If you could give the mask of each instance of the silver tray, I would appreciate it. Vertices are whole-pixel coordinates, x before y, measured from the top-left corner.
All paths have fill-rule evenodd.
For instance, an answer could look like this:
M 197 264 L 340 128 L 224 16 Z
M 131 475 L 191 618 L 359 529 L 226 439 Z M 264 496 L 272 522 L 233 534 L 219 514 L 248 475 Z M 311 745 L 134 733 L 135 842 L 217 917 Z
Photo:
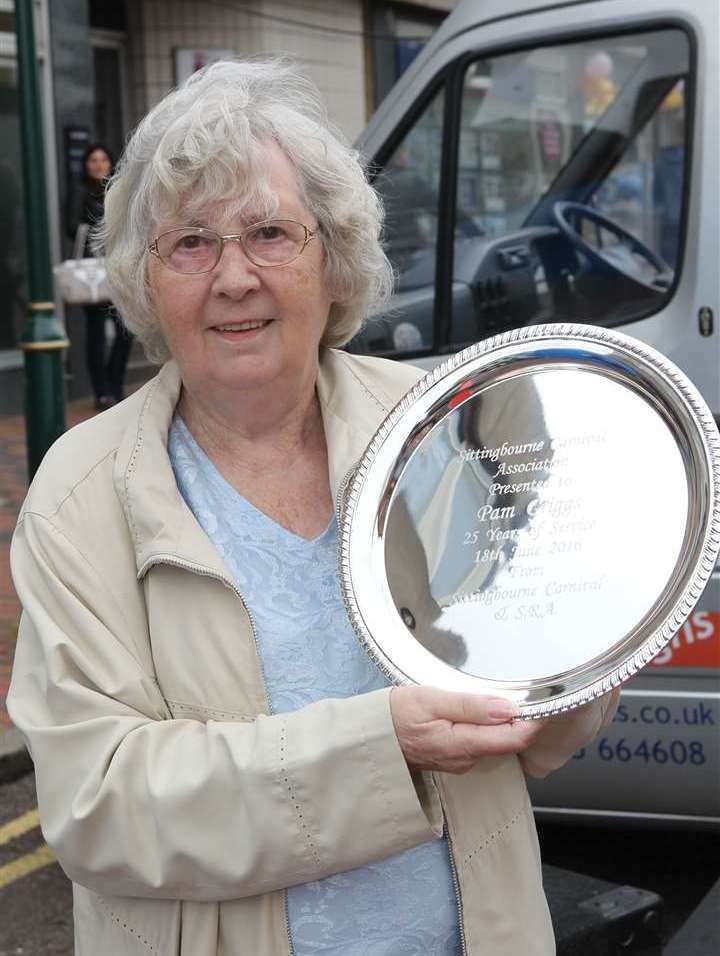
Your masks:
M 561 324 L 520 329 L 473 345 L 426 375 L 401 400 L 378 429 L 347 488 L 342 506 L 340 566 L 344 598 L 354 627 L 367 652 L 393 682 L 429 684 L 446 689 L 504 696 L 517 701 L 524 717 L 540 717 L 580 705 L 627 680 L 666 645 L 688 617 L 708 581 L 720 549 L 720 437 L 707 406 L 684 374 L 656 351 L 624 334 L 589 326 Z

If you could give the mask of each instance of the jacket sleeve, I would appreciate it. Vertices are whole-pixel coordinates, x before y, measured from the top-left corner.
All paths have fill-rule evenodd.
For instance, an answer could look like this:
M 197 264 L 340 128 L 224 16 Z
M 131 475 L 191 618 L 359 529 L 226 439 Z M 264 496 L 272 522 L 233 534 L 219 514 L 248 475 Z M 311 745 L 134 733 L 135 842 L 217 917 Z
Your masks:
M 543 777 L 562 766 L 577 750 L 595 738 L 600 731 L 611 723 L 619 702 L 620 688 L 615 690 L 585 705 L 551 718 L 535 740 L 520 756 L 521 763 L 526 773 L 534 777 Z
M 234 899 L 308 882 L 383 858 L 440 835 L 443 815 L 433 786 L 413 784 L 394 733 L 387 689 L 344 700 L 327 700 L 286 715 L 260 716 L 249 722 L 173 719 L 136 636 L 129 633 L 119 585 L 103 581 L 76 546 L 46 517 L 29 512 L 20 521 L 11 547 L 13 576 L 23 609 L 8 705 L 12 719 L 25 738 L 35 764 L 39 809 L 45 838 L 70 878 L 102 894 L 197 900 Z

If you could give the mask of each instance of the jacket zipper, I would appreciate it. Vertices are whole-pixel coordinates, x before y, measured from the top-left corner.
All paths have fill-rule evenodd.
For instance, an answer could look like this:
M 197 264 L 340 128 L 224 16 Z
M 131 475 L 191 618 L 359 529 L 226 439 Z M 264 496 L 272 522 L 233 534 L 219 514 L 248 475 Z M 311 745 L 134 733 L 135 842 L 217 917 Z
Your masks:
M 465 934 L 463 910 L 458 876 L 454 855 L 454 847 L 447 822 L 444 823 L 444 835 L 447 841 L 456 902 L 462 956 L 467 956 L 467 946 Z
M 274 713 L 267 691 L 267 682 L 257 640 L 257 632 L 255 620 L 242 595 L 232 581 L 219 573 L 176 557 L 172 555 L 159 554 L 150 559 L 141 568 L 138 576 L 142 578 L 153 565 L 161 563 L 193 572 L 202 576 L 209 577 L 218 581 L 226 586 L 235 593 L 247 615 L 251 625 L 251 631 L 254 643 L 263 687 L 263 693 L 268 714 L 273 715 Z M 289 956 L 294 956 L 294 949 L 290 929 L 287 889 L 283 890 L 284 904 L 283 908 L 285 925 L 288 942 Z
M 340 520 L 342 516 L 341 511 L 342 500 L 345 494 L 347 488 L 357 468 L 357 463 L 355 463 L 346 473 L 338 488 L 335 499 L 335 512 L 339 527 Z

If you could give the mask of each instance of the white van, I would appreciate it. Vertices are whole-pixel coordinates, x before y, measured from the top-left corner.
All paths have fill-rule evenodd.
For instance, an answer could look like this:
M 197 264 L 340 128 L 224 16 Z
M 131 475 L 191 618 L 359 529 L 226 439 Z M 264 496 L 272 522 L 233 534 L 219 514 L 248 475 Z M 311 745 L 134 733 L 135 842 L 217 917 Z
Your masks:
M 374 318 L 351 345 L 351 350 L 406 359 L 427 367 L 476 340 L 517 327 L 559 320 L 619 328 L 660 350 L 689 375 L 717 417 L 720 411 L 718 310 L 720 306 L 719 5 L 715 0 L 564 0 L 463 0 L 379 108 L 359 142 L 387 206 L 386 247 L 400 277 L 391 312 Z M 551 778 L 533 785 L 532 794 L 538 813 L 633 818 L 714 826 L 720 822 L 720 574 L 718 569 L 693 615 L 668 647 L 625 687 L 613 727 Z

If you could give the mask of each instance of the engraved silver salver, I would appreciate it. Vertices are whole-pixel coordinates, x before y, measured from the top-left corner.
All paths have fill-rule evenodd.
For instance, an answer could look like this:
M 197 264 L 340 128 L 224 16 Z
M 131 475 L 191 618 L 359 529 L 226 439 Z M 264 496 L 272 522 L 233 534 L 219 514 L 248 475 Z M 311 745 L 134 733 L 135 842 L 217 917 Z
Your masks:
M 561 324 L 520 329 L 476 344 L 432 371 L 412 388 L 378 429 L 345 492 L 341 525 L 341 573 L 344 597 L 354 627 L 367 651 L 392 681 L 509 697 L 520 705 L 522 716 L 537 717 L 576 707 L 622 683 L 658 653 L 684 624 L 710 577 L 720 548 L 720 437 L 708 407 L 684 374 L 656 351 L 622 333 L 589 326 Z

